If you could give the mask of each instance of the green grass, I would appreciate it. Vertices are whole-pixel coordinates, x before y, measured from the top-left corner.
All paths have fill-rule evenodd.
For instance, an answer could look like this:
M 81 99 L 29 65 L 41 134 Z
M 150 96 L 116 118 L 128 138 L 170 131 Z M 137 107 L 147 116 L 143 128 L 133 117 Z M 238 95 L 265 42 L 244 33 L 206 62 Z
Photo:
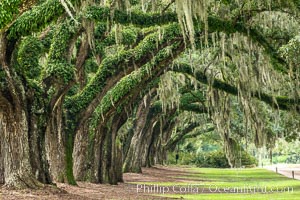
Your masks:
M 177 198 L 190 199 L 195 200 L 193 199 L 206 200 L 299 200 L 300 198 L 300 194 L 299 192 L 296 192 L 292 193 L 283 193 L 277 194 L 279 193 L 267 194 L 206 194 L 186 195 L 164 195 L 164 197 Z
M 300 199 L 300 181 L 290 179 L 270 171 L 263 169 L 223 169 L 201 168 L 186 168 L 187 173 L 176 178 L 187 180 L 187 183 L 177 182 L 135 182 L 132 184 L 144 184 L 150 186 L 168 187 L 170 191 L 172 191 L 172 187 L 176 186 L 177 195 L 173 192 L 166 192 L 164 195 L 158 192 L 152 194 L 166 197 L 190 199 L 200 199 L 215 200 L 219 199 L 230 200 L 240 199 L 245 200 L 259 199 L 267 200 Z M 191 184 L 195 184 L 199 186 L 194 186 L 194 188 L 199 188 L 188 194 L 184 192 L 180 193 L 178 189 L 179 187 L 187 188 Z M 253 189 L 255 187 L 260 189 L 254 193 L 248 194 L 250 193 L 249 188 Z M 239 192 L 235 194 L 226 192 L 238 188 Z M 248 192 L 242 192 L 241 189 L 245 191 L 245 188 L 248 188 Z M 215 190 L 219 187 L 219 191 Z
M 300 181 L 287 178 L 284 176 L 265 169 L 223 169 L 201 168 L 192 168 L 188 170 L 193 174 L 189 176 L 180 177 L 180 178 L 196 180 L 197 179 L 204 181 L 202 182 L 207 182 L 207 184 L 213 184 L 218 186 L 227 187 L 240 187 L 245 185 L 250 186 L 265 186 L 268 188 L 276 186 L 277 187 L 285 187 L 287 186 L 300 188 Z

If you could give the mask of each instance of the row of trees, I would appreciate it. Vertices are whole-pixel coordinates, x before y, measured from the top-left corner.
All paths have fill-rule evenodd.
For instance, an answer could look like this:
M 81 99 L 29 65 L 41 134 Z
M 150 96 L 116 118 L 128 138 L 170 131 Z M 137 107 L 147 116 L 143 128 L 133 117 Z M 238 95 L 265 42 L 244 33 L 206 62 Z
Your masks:
M 198 121 L 188 122 L 188 126 L 178 127 L 178 122 L 183 120 L 182 112 L 191 112 L 210 116 L 206 123 L 213 123 L 213 128 L 223 136 L 225 149 L 231 164 L 235 166 L 235 150 L 238 145 L 232 133 L 234 128 L 234 120 L 229 120 L 239 112 L 246 124 L 246 137 L 255 139 L 258 146 L 265 144 L 267 118 L 260 116 L 258 111 L 265 112 L 265 116 L 274 116 L 267 114 L 276 112 L 295 116 L 282 125 L 282 128 L 291 122 L 294 135 L 299 133 L 299 59 L 295 55 L 299 54 L 298 17 L 300 6 L 298 0 L 266 2 L 258 0 L 244 1 L 220 1 L 182 0 L 172 1 L 156 0 L 148 1 L 125 0 L 102 1 L 92 0 L 85 1 L 75 0 L 3 0 L 0 6 L 0 182 L 12 188 L 39 188 L 41 183 L 64 182 L 76 185 L 76 180 L 86 180 L 97 183 L 108 183 L 115 184 L 122 180 L 122 172 L 141 172 L 141 167 L 165 162 L 167 150 L 173 150 L 176 143 L 192 130 L 202 124 Z M 237 105 L 231 102 L 238 96 Z

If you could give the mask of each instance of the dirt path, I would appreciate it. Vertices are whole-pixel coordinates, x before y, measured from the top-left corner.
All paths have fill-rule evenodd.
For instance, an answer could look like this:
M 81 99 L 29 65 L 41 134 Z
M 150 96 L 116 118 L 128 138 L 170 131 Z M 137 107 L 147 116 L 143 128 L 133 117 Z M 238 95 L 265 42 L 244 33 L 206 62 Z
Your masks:
M 34 190 L 12 191 L 4 189 L 5 188 L 0 189 L 0 199 L 11 200 L 17 199 L 20 200 L 42 200 L 46 199 L 55 200 L 61 199 L 66 200 L 84 200 L 113 199 L 120 200 L 153 199 L 167 199 L 162 197 L 152 196 L 149 194 L 142 192 L 137 192 L 138 182 L 142 183 L 145 182 L 172 182 L 176 181 L 177 183 L 184 182 L 192 183 L 194 181 L 177 178 L 174 176 L 192 176 L 193 174 L 185 172 L 185 168 L 169 167 L 158 166 L 151 168 L 143 168 L 143 174 L 139 174 L 127 173 L 124 174 L 124 182 L 114 186 L 105 184 L 95 184 L 83 182 L 78 182 L 78 186 L 72 186 L 65 184 L 57 184 L 58 188 L 48 186 L 41 190 Z
M 289 178 L 293 178 L 292 175 L 293 170 L 294 172 L 294 179 L 300 180 L 300 165 L 298 164 L 280 164 L 278 165 L 266 166 L 265 168 L 272 171 L 276 172 L 276 167 L 278 173 L 283 175 Z

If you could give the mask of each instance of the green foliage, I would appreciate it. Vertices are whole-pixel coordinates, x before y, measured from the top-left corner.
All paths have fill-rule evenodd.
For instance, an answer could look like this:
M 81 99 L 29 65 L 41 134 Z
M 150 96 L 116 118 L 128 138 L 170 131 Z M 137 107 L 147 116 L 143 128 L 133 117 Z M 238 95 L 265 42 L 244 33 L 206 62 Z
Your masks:
M 92 73 L 96 73 L 98 69 L 98 65 L 95 60 L 94 58 L 91 58 L 87 59 L 85 63 L 85 67 L 84 68 L 87 74 Z
M 75 28 L 73 22 L 67 20 L 67 21 L 64 22 L 58 25 L 57 29 L 52 40 L 52 43 L 50 48 L 48 60 L 51 62 L 57 60 L 67 59 L 66 58 L 68 52 L 67 49 L 69 46 L 69 44 L 71 37 L 75 32 Z
M 221 151 L 214 151 L 216 152 L 212 152 L 204 154 L 198 155 L 194 162 L 199 167 L 204 167 L 221 168 L 229 168 L 230 166 L 227 159 L 225 153 Z
M 125 28 L 127 29 L 123 29 L 121 33 L 122 35 L 122 44 L 126 45 L 130 45 L 136 42 L 138 34 L 137 36 L 137 29 L 131 28 Z
M 54 63 L 49 63 L 47 67 L 46 72 L 47 76 L 55 77 L 60 80 L 62 80 L 62 83 L 67 83 L 73 79 L 74 78 L 74 74 L 75 70 L 74 66 L 65 62 L 58 62 Z
M 66 102 L 67 116 L 64 116 L 68 128 L 66 158 L 67 164 L 66 175 L 71 183 L 75 184 L 72 169 L 72 155 L 73 133 L 79 113 L 88 107 L 93 100 L 102 97 L 93 117 L 93 127 L 99 123 L 99 119 L 111 111 L 118 115 L 129 104 L 136 93 L 144 92 L 155 85 L 153 79 L 172 63 L 178 52 L 182 52 L 184 48 L 179 48 L 178 41 L 182 43 L 183 37 L 178 22 L 176 12 L 152 13 L 143 13 L 139 11 L 126 11 L 97 6 L 88 7 L 87 10 L 80 9 L 84 1 L 76 1 L 74 13 L 79 14 L 79 25 L 85 20 L 91 20 L 96 26 L 93 38 L 87 38 L 95 42 L 95 48 L 85 61 L 84 69 L 85 75 L 89 76 L 88 82 L 82 90 L 76 85 L 67 93 L 68 97 Z M 82 30 L 77 30 L 77 24 L 68 20 L 68 15 L 62 15 L 66 11 L 58 0 L 42 0 L 35 6 L 17 18 L 7 32 L 8 36 L 8 53 L 12 53 L 12 59 L 16 58 L 17 65 L 10 65 L 11 69 L 15 68 L 18 75 L 24 76 L 27 82 L 26 86 L 33 88 L 40 94 L 46 91 L 41 91 L 38 80 L 43 69 L 44 78 L 53 78 L 56 85 L 52 85 L 48 91 L 49 98 L 67 83 L 74 80 L 75 68 L 69 42 L 77 38 L 83 30 L 88 36 L 90 30 L 83 25 Z M 286 73 L 286 61 L 299 66 L 299 36 L 295 38 L 277 52 L 272 43 L 256 27 L 244 22 L 248 15 L 234 19 L 222 17 L 210 10 L 208 21 L 207 33 L 224 33 L 231 36 L 236 33 L 251 39 L 252 44 L 262 47 L 277 71 Z M 181 164 L 196 164 L 200 166 L 219 167 L 229 167 L 228 162 L 223 152 L 219 151 L 207 153 L 195 154 L 196 149 L 190 142 L 186 147 L 186 151 L 181 156 Z M 19 0 L 1 0 L 0 5 L 0 28 L 7 26 L 18 14 L 19 8 L 23 1 Z M 186 110 L 196 111 L 200 101 L 205 106 L 205 96 L 195 92 L 184 94 L 181 104 L 185 106 Z M 233 95 L 240 95 L 239 88 L 226 81 L 216 79 L 212 86 Z M 186 65 L 181 65 L 181 71 L 194 76 L 200 82 L 208 85 L 211 80 L 205 74 L 197 71 Z M 237 15 L 243 14 L 243 7 L 239 7 L 238 3 L 228 0 L 221 0 L 222 3 L 228 5 L 230 9 L 225 11 L 230 14 Z M 249 96 L 259 97 L 263 101 L 275 107 L 274 96 L 254 91 Z M 286 96 L 276 98 L 278 104 L 281 109 L 288 109 L 291 104 L 297 104 L 299 100 L 293 101 Z M 204 32 L 204 21 L 194 20 L 197 39 L 202 40 Z M 255 159 L 245 152 L 242 152 L 242 165 L 249 165 L 256 164 Z M 43 35 L 38 31 L 45 31 L 44 27 L 53 26 L 41 42 L 35 35 Z M 47 60 L 44 70 L 39 64 L 40 57 L 45 51 Z M 162 102 L 157 102 L 151 111 L 153 115 L 161 111 Z M 234 118 L 238 123 L 232 124 L 231 131 L 236 132 L 243 128 L 238 120 Z M 1 91 L 5 86 L 5 75 L 0 68 L 0 83 Z M 101 55 L 101 66 L 97 64 L 94 57 L 97 53 Z M 254 8 L 256 0 L 245 4 L 245 8 Z M 149 27 L 153 29 L 144 35 L 145 30 L 136 27 Z M 112 49 L 113 55 L 105 56 L 106 49 Z M 131 5 L 136 5 L 141 2 L 137 0 L 130 0 Z M 80 39 L 78 39 L 73 52 L 80 46 Z M 15 51 L 9 48 L 15 44 L 19 48 Z M 42 102 L 35 110 L 39 110 L 43 106 Z M 122 29 L 113 28 L 115 24 Z M 128 50 L 122 49 L 134 46 Z M 237 7 L 236 11 L 230 8 Z M 85 17 L 82 21 L 81 15 Z M 161 25 L 166 26 L 156 28 Z M 280 57 L 279 52 L 284 59 Z
M 196 155 L 194 153 L 182 152 L 178 154 L 179 156 L 178 163 L 176 164 L 183 165 L 194 165 L 193 159 L 194 160 Z M 171 165 L 175 165 L 176 163 L 176 154 L 178 153 L 174 152 L 172 152 L 168 154 L 167 164 Z
M 148 61 L 149 53 L 157 51 L 159 45 L 163 45 L 177 36 L 181 34 L 178 24 L 171 24 L 165 28 L 165 36 L 159 41 L 159 33 L 154 33 L 149 35 L 134 48 L 127 51 L 119 51 L 117 55 L 107 56 L 102 62 L 95 76 L 88 84 L 83 90 L 83 91 L 68 101 L 68 105 L 72 106 L 73 111 L 77 112 L 85 108 L 95 97 L 105 87 L 107 79 L 116 75 L 123 71 L 126 66 L 130 65 L 130 67 L 133 67 L 134 63 L 138 63 L 141 65 Z M 135 81 L 131 83 L 127 83 L 123 86 L 128 88 L 134 85 Z M 161 53 L 157 55 L 157 60 L 162 59 L 165 55 Z M 111 98 L 118 99 L 121 95 L 117 95 Z M 143 71 L 147 71 L 145 68 Z M 151 66 L 153 64 L 148 64 Z M 123 91 L 128 91 L 127 89 Z
M 300 63 L 300 57 L 299 59 L 300 51 L 300 35 L 298 35 L 288 42 L 288 44 L 282 46 L 279 50 L 279 52 L 281 55 L 283 57 L 289 62 L 293 64 L 294 66 L 298 66 Z
M 0 29 L 2 29 L 13 20 L 14 16 L 19 13 L 19 8 L 22 3 L 22 0 L 1 0 L 0 5 Z
M 208 32 L 223 32 L 227 34 L 230 34 L 238 32 L 244 35 L 248 36 L 255 42 L 264 47 L 266 55 L 269 55 L 272 63 L 275 69 L 281 72 L 287 72 L 286 68 L 284 68 L 285 62 L 283 59 L 281 59 L 277 52 L 264 37 L 261 33 L 256 30 L 257 29 L 247 27 L 244 23 L 245 22 L 225 20 L 220 18 L 212 15 L 207 18 L 208 24 Z M 122 24 L 133 24 L 141 26 L 146 26 L 159 25 L 177 21 L 177 16 L 173 13 L 164 13 L 164 15 L 156 14 L 133 12 L 129 15 L 125 12 L 117 10 L 114 14 L 114 20 Z M 106 21 L 108 16 L 110 15 L 110 11 L 108 8 L 104 8 L 90 7 L 86 13 L 87 18 L 102 21 Z M 200 22 L 195 20 L 195 29 L 198 35 L 199 34 L 199 29 L 202 33 L 204 25 L 204 22 Z
M 151 13 L 133 12 L 129 15 L 126 11 L 115 10 L 114 13 L 113 19 L 118 22 L 122 24 L 134 24 L 142 27 L 146 27 L 166 24 L 172 22 L 176 22 L 177 20 L 177 14 L 175 13 L 164 13 L 166 14 L 162 15 L 159 13 Z M 86 15 L 87 19 L 92 19 L 98 21 L 105 21 L 110 18 L 109 17 L 111 13 L 110 12 L 110 8 L 104 7 L 101 8 L 94 6 L 88 8 Z
M 51 46 L 51 43 L 55 33 L 54 30 L 54 28 L 52 27 L 50 27 L 50 31 L 47 33 L 46 37 L 41 40 L 42 43 L 45 49 L 45 50 L 49 51 Z
M 203 94 L 203 92 L 199 91 L 191 91 L 187 93 L 184 93 L 181 98 L 181 102 L 183 105 L 186 104 L 198 102 L 205 102 L 206 99 L 205 98 Z
M 96 109 L 94 113 L 93 122 L 94 122 L 93 126 L 95 127 L 101 117 L 105 116 L 108 111 L 118 103 L 122 99 L 127 95 L 128 95 L 135 90 L 137 90 L 139 86 L 147 81 L 153 77 L 154 72 L 167 66 L 161 64 L 167 61 L 171 62 L 170 58 L 173 56 L 173 51 L 175 51 L 179 48 L 179 44 L 175 43 L 170 47 L 163 49 L 157 53 L 157 55 L 153 58 L 151 62 L 149 62 L 141 68 L 132 72 L 132 73 L 126 76 L 119 81 L 115 87 L 108 91 L 102 100 L 100 104 Z
M 56 19 L 65 11 L 59 1 L 55 0 L 48 0 L 43 3 L 37 6 L 35 6 L 30 10 L 27 11 L 17 18 L 13 25 L 10 28 L 8 37 L 11 38 L 18 38 L 22 36 L 29 35 L 33 32 L 37 32 Z M 10 1 L 12 0 L 7 0 Z
M 116 30 L 115 30 L 103 40 L 97 40 L 96 43 L 96 53 L 104 57 L 105 53 L 105 48 L 115 45 L 118 43 L 122 44 L 123 45 L 128 45 L 128 46 L 133 44 L 137 41 L 139 29 L 132 27 L 127 27 L 123 29 L 122 29 L 120 33 L 115 33 L 118 31 Z M 100 34 L 97 29 L 95 33 Z M 117 37 L 121 37 L 119 38 L 118 39 L 121 41 L 117 41 L 117 38 Z
M 67 62 L 67 53 L 68 53 L 67 49 L 68 49 L 71 38 L 75 31 L 74 23 L 67 20 L 61 24 L 58 25 L 58 28 L 53 37 L 51 45 L 49 52 L 48 61 L 48 63 L 45 70 L 45 75 L 46 77 L 50 76 L 55 77 L 60 80 L 64 83 L 68 83 L 70 81 L 74 78 L 75 67 L 71 64 Z
M 135 5 L 141 2 L 138 0 L 129 0 L 129 1 L 131 5 Z
M 295 99 L 284 96 L 280 96 L 274 97 L 268 94 L 257 91 L 252 91 L 250 96 L 257 98 L 262 101 L 276 108 L 277 108 L 278 105 L 280 109 L 284 110 L 288 110 L 293 109 L 292 105 L 296 105 L 299 104 L 300 99 Z M 177 65 L 171 70 L 178 72 L 185 73 L 194 77 L 200 82 L 206 84 L 210 83 L 209 82 L 208 76 L 206 76 L 203 72 L 199 71 L 194 72 L 192 67 L 188 64 L 186 63 L 181 63 Z M 238 88 L 234 86 L 229 84 L 226 82 L 218 79 L 214 79 L 212 86 L 216 89 L 218 89 L 226 92 L 227 93 L 234 95 L 238 94 Z M 275 104 L 274 98 L 275 98 L 276 102 Z
M 104 33 L 106 33 L 107 29 L 107 24 L 102 22 L 98 23 L 96 23 L 94 34 L 95 39 L 102 39 L 103 35 L 104 37 Z
M 223 168 L 229 168 L 230 166 L 226 157 L 225 153 L 222 151 L 217 151 L 209 153 L 201 154 L 200 154 L 195 161 L 196 165 L 200 167 L 204 167 Z M 242 166 L 251 167 L 252 165 L 252 167 L 257 165 L 257 162 L 255 158 L 246 152 L 244 151 L 242 151 L 242 155 L 241 160 Z
M 249 167 L 253 167 L 258 165 L 258 162 L 255 157 L 254 157 L 247 152 L 246 151 L 242 151 L 242 156 L 241 158 L 242 166 Z
M 43 51 L 43 46 L 41 42 L 35 37 L 26 37 L 21 43 L 19 47 L 17 58 L 18 66 L 17 70 L 20 74 L 25 75 L 26 78 L 30 79 L 34 79 L 39 77 L 41 72 L 41 67 L 39 64 L 39 58 L 41 54 Z

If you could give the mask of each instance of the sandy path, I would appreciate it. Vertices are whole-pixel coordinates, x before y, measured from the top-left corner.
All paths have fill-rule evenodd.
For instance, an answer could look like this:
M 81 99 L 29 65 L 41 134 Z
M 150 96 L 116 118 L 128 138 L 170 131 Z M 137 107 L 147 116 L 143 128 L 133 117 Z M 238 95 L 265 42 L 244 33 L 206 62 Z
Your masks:
M 289 178 L 292 178 L 292 171 L 294 171 L 294 179 L 300 180 L 300 164 L 277 164 L 279 165 L 266 166 L 265 168 L 269 170 L 276 172 L 276 168 L 277 166 L 277 171 L 278 173 L 283 175 Z
M 193 174 L 184 171 L 184 168 L 171 167 L 167 167 L 159 166 L 160 167 L 148 168 L 143 168 L 143 174 L 125 173 L 124 176 L 124 183 L 120 183 L 117 185 L 99 184 L 95 184 L 84 182 L 78 182 L 78 186 L 72 186 L 65 184 L 61 183 L 57 184 L 58 188 L 48 186 L 41 190 L 29 190 L 15 191 L 7 190 L 3 188 L 0 189 L 0 200 L 42 200 L 61 200 L 59 199 L 68 200 L 89 200 L 108 199 L 125 200 L 164 199 L 168 198 L 157 197 L 147 193 L 137 192 L 137 185 L 129 182 L 155 182 L 159 181 L 164 182 L 170 182 L 174 181 L 179 182 L 187 182 L 191 183 L 193 181 L 178 178 L 174 178 L 174 176 L 188 176 Z

